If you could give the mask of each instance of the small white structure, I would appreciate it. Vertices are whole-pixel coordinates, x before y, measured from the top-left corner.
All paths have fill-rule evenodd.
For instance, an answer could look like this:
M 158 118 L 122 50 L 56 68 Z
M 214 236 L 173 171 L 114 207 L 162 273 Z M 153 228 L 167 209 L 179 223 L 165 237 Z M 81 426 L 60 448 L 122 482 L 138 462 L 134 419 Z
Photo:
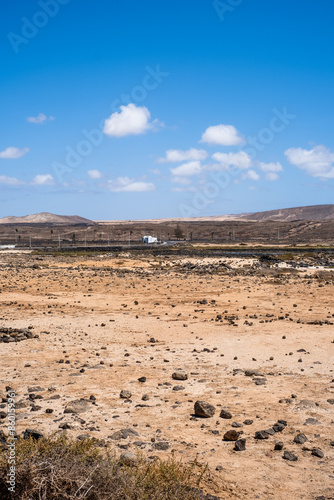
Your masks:
M 147 244 L 156 243 L 158 242 L 158 239 L 156 237 L 150 236 L 143 236 L 142 239 L 143 242 Z

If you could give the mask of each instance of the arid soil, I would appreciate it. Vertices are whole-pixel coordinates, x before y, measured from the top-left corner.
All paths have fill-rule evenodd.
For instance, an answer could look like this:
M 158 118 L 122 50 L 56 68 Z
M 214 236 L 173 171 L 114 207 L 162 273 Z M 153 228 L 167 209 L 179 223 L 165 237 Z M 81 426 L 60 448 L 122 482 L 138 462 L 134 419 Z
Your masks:
M 65 432 L 74 437 L 86 435 L 102 439 L 120 452 L 139 450 L 147 456 L 166 457 L 171 453 L 186 462 L 195 459 L 209 466 L 212 476 L 208 491 L 222 499 L 334 499 L 333 444 L 334 375 L 333 366 L 334 329 L 334 269 L 330 266 L 293 267 L 255 259 L 194 259 L 137 255 L 56 256 L 1 252 L 0 257 L 0 328 L 12 328 L 11 334 L 1 333 L 0 410 L 0 429 L 7 433 L 6 386 L 16 391 L 17 434 L 31 428 L 45 434 Z M 194 415 L 194 403 L 199 400 L 215 406 L 213 417 L 201 418 Z M 240 433 L 237 439 L 246 439 L 245 451 L 234 451 L 235 442 L 223 440 L 225 433 L 232 429 Z M 31 334 L 15 342 L 15 328 L 30 329 Z M 298 460 L 283 459 L 284 452 L 291 452 Z M 229 412 L 233 418 L 221 418 L 221 410 Z M 283 442 L 283 450 L 274 450 L 278 442 Z M 273 427 L 279 420 L 287 422 L 279 426 Z

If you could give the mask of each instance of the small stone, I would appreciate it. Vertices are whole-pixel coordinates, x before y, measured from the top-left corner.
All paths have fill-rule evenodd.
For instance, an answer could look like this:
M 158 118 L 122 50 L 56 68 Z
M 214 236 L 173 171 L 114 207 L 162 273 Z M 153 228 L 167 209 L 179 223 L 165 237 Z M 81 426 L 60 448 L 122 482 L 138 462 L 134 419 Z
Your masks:
M 230 430 L 225 433 L 223 439 L 226 441 L 237 441 L 237 440 L 239 436 L 239 432 L 238 432 L 233 429 L 234 430 Z
M 229 411 L 222 409 L 220 413 L 220 417 L 224 419 L 232 419 L 232 415 Z
M 234 450 L 237 451 L 244 451 L 246 448 L 246 439 L 238 439 L 235 443 Z
M 188 375 L 185 372 L 181 371 L 177 371 L 172 374 L 172 378 L 175 380 L 186 380 L 188 379 Z
M 243 422 L 245 426 L 246 425 L 252 425 L 253 424 L 253 420 L 247 419 Z
M 284 425 L 280 423 L 276 423 L 275 425 L 274 423 L 273 430 L 276 432 L 282 432 L 285 428 L 285 426 Z
M 300 433 L 295 436 L 293 441 L 295 442 L 293 443 L 300 444 L 304 444 L 307 440 L 308 442 L 308 438 L 304 435 L 306 434 Z
M 164 441 L 158 441 L 160 442 L 156 442 L 153 444 L 153 448 L 160 451 L 165 451 L 169 449 L 170 448 L 170 444 L 168 442 Z
M 144 376 L 139 378 L 138 377 L 138 381 L 142 383 L 146 382 L 147 378 Z
M 323 458 L 324 457 L 324 453 L 319 449 L 318 448 L 314 448 L 311 453 L 314 456 L 319 458 Z
M 121 390 L 120 394 L 120 398 L 125 399 L 130 399 L 132 395 L 132 393 L 128 390 Z
M 208 418 L 212 417 L 215 413 L 215 407 L 212 405 L 204 401 L 196 401 L 194 406 L 195 416 L 198 417 Z
M 255 434 L 255 439 L 261 440 L 266 439 L 270 438 L 269 437 L 269 434 L 265 431 L 257 431 Z
M 283 449 L 284 445 L 284 443 L 282 442 L 277 442 L 274 447 L 274 451 L 275 450 L 281 451 Z
M 298 457 L 292 453 L 288 451 L 285 451 L 282 458 L 289 461 L 297 461 L 298 459 Z

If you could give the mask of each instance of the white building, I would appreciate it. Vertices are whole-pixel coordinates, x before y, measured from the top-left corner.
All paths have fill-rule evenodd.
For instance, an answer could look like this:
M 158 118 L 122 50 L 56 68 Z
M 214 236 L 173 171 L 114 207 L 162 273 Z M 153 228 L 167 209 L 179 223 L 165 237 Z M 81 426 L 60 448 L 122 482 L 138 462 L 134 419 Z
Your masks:
M 156 243 L 158 242 L 158 239 L 156 237 L 150 236 L 143 236 L 142 239 L 143 242 L 147 244 Z

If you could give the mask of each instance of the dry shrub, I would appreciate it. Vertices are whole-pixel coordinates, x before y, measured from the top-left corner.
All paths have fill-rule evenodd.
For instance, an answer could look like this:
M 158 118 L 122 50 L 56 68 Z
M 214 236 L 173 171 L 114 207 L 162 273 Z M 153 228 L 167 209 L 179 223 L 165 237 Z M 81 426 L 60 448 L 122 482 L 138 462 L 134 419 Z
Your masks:
M 172 458 L 165 461 L 156 460 L 149 462 L 139 455 L 137 465 L 131 467 L 122 465 L 115 455 L 99 444 L 98 440 L 73 440 L 61 435 L 61 437 L 40 438 L 37 442 L 30 438 L 25 440 L 19 439 L 16 444 L 16 486 L 15 493 L 8 492 L 7 474 L 9 469 L 7 461 L 7 453 L 5 445 L 0 453 L 0 500 L 11 500 L 15 499 L 26 500 L 76 500 L 80 499 L 91 500 L 173 500 L 187 500 L 208 498 L 199 489 L 200 482 L 207 473 L 206 469 L 202 470 L 196 462 L 189 465 L 184 465 Z

